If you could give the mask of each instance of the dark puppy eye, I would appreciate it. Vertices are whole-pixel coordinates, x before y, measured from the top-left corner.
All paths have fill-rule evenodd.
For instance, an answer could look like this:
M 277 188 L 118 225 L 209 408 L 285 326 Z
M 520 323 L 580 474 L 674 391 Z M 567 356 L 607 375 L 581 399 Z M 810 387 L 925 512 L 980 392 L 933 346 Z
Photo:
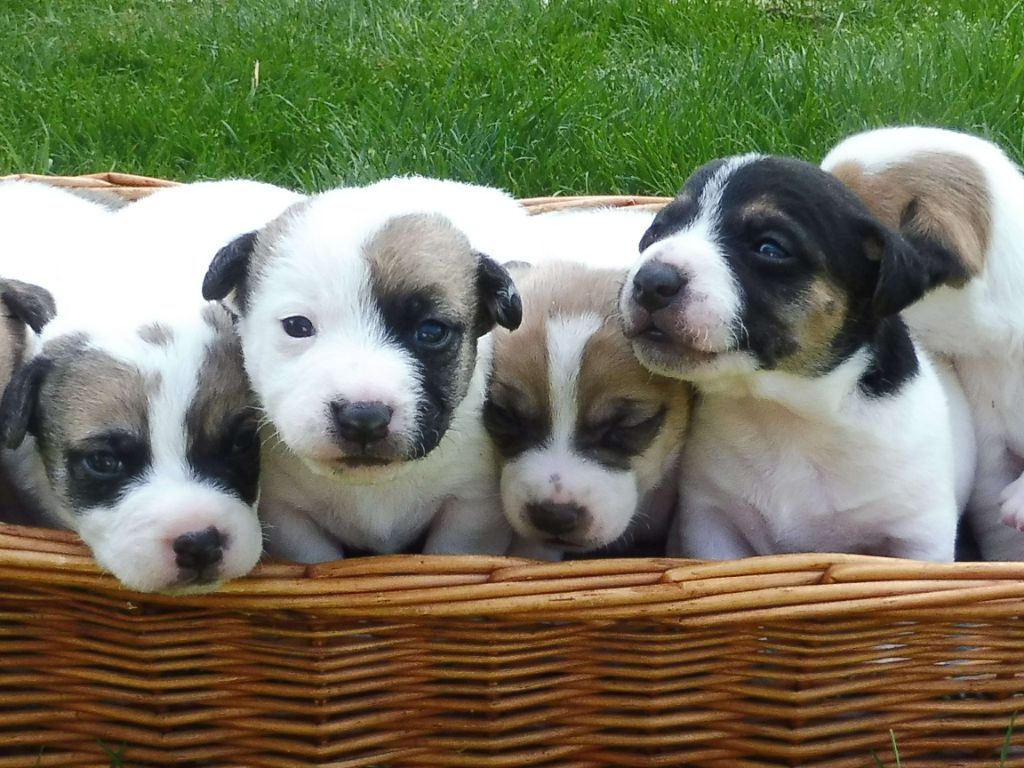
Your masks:
M 303 316 L 290 316 L 281 320 L 282 327 L 286 334 L 295 338 L 303 338 L 315 335 L 315 329 L 311 321 L 307 318 Z
M 229 448 L 229 452 L 234 455 L 246 454 L 256 447 L 258 442 L 258 428 L 255 422 L 246 420 L 240 423 L 234 430 L 231 435 Z
M 83 466 L 92 475 L 97 478 L 107 479 L 116 477 L 124 473 L 125 469 L 123 462 L 114 452 L 105 450 L 100 450 L 86 454 L 82 459 Z
M 483 411 L 483 419 L 486 430 L 496 435 L 504 435 L 518 431 L 523 420 L 515 409 L 499 405 L 492 400 L 486 400 Z
M 757 242 L 754 247 L 754 251 L 765 261 L 781 263 L 792 259 L 791 254 L 776 240 L 770 238 L 766 238 Z
M 414 341 L 420 346 L 429 349 L 442 349 L 448 344 L 452 336 L 451 328 L 442 322 L 435 320 L 425 320 L 418 325 L 414 331 Z
M 627 455 L 636 455 L 643 452 L 656 437 L 666 419 L 666 409 L 663 407 L 650 416 L 637 415 L 623 416 L 607 422 L 598 434 L 595 441 L 597 448 Z

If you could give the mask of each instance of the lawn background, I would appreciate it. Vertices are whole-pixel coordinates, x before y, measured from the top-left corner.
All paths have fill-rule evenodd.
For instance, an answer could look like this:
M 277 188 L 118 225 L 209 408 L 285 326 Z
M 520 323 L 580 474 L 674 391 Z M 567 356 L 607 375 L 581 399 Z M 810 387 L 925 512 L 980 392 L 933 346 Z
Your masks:
M 999 141 L 1017 158 L 1024 156 L 1024 7 L 1021 2 L 794 0 L 539 2 L 532 0 L 380 2 L 353 0 L 135 0 L 2 0 L 0 18 L 0 172 L 30 171 L 63 174 L 115 170 L 186 180 L 243 175 L 310 190 L 413 172 L 506 186 L 521 196 L 555 193 L 673 193 L 695 165 L 715 156 L 755 150 L 797 154 L 816 161 L 839 137 L 869 126 L 915 121 L 972 130 Z

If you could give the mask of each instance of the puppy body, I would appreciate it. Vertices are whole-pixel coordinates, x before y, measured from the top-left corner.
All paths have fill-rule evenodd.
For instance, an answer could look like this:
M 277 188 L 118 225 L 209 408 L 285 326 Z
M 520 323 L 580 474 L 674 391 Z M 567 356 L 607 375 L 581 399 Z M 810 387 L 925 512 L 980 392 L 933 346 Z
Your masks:
M 1020 407 L 1024 392 L 1024 317 L 1019 310 L 1024 291 L 1024 228 L 1020 215 L 1024 184 L 1019 168 L 996 146 L 975 136 L 935 128 L 907 127 L 870 131 L 847 139 L 829 153 L 822 166 L 846 183 L 884 223 L 896 228 L 927 257 L 917 277 L 930 290 L 903 314 L 928 349 L 951 357 L 971 405 L 978 443 L 978 473 L 969 508 L 969 518 L 985 560 L 1024 560 L 1024 482 L 1020 478 L 1024 463 L 1024 415 Z
M 70 259 L 67 253 L 26 244 L 24 252 L 12 254 L 12 269 L 52 270 L 59 285 L 58 316 L 44 328 L 36 355 L 15 374 L 0 406 L 3 438 L 19 484 L 37 498 L 55 523 L 79 532 L 100 563 L 129 587 L 144 591 L 206 590 L 252 569 L 262 550 L 262 533 L 254 510 L 258 492 L 259 451 L 254 405 L 229 314 L 222 308 L 199 301 L 199 287 L 210 254 L 253 222 L 250 208 L 233 215 L 238 189 L 228 186 L 223 197 L 200 188 L 201 206 L 183 205 L 191 191 L 183 186 L 168 200 L 147 202 L 137 218 L 105 213 L 102 227 L 74 232 L 91 256 L 86 262 Z
M 620 553 L 639 543 L 662 549 L 674 503 L 679 451 L 688 422 L 691 396 L 687 384 L 649 374 L 637 361 L 621 331 L 617 303 L 620 286 L 653 213 L 611 209 L 539 215 L 530 220 L 530 233 L 538 248 L 529 254 L 536 265 L 513 273 L 523 299 L 524 323 L 516 332 L 495 331 L 495 354 L 483 419 L 501 458 L 501 507 L 518 535 L 513 552 L 545 559 L 561 559 L 568 552 L 586 552 L 605 549 Z
M 342 557 L 346 549 L 386 553 L 421 547 L 433 553 L 504 552 L 511 534 L 499 511 L 493 456 L 479 420 L 491 342 L 486 334 L 495 323 L 518 325 L 519 302 L 507 273 L 479 250 L 516 251 L 512 237 L 526 214 L 504 194 L 447 182 L 414 178 L 389 180 L 369 187 L 333 190 L 293 207 L 272 223 L 221 251 L 207 275 L 206 296 L 224 299 L 238 314 L 246 367 L 272 428 L 262 486 L 261 515 L 268 525 L 270 551 L 293 560 L 316 562 Z
M 918 297 L 904 278 L 917 267 L 914 249 L 871 217 L 855 197 L 828 175 L 800 161 L 749 155 L 709 164 L 695 172 L 676 200 L 661 212 L 642 241 L 642 256 L 621 293 L 625 329 L 641 362 L 653 371 L 693 381 L 700 395 L 682 464 L 680 517 L 672 539 L 676 552 L 709 559 L 797 551 L 845 551 L 937 560 L 952 560 L 957 521 L 968 492 L 974 461 L 969 421 L 955 378 L 940 370 L 917 348 L 897 312 Z M 954 433 L 966 440 L 954 446 Z

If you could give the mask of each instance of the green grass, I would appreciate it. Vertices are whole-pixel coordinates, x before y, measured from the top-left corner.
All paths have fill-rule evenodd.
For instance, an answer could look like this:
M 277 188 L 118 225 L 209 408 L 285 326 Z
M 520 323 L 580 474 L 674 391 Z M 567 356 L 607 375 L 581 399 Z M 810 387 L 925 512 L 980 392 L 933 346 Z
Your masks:
M 502 185 L 523 196 L 550 193 L 672 193 L 695 165 L 714 156 L 756 149 L 818 158 L 838 137 L 868 126 L 915 121 L 974 130 L 1004 143 L 1014 156 L 1023 157 L 1024 7 L 1020 1 L 716 0 L 606 0 L 602 2 L 439 0 L 375 3 L 349 0 L 4 0 L 0 13 L 0 171 L 71 173 L 112 169 L 185 179 L 243 175 L 310 189 L 416 171 Z

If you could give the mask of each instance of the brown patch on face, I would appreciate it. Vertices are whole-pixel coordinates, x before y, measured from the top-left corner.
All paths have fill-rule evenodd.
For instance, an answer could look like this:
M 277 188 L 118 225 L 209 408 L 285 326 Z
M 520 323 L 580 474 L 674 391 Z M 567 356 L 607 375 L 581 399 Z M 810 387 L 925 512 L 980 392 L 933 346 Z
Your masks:
M 594 291 L 595 302 L 591 311 L 601 312 L 606 319 L 584 348 L 577 386 L 577 429 L 581 435 L 594 425 L 620 422 L 625 425 L 657 420 L 658 413 L 664 414 L 661 424 L 646 447 L 630 459 L 630 468 L 636 476 L 641 498 L 654 489 L 662 479 L 667 462 L 679 450 L 689 425 L 693 391 L 687 383 L 654 375 L 639 363 L 621 329 L 621 321 L 617 313 L 619 287 L 623 276 L 616 272 L 601 272 L 605 274 L 600 291 Z
M 983 171 L 972 159 L 958 154 L 938 152 L 921 152 L 906 161 L 894 164 L 877 171 L 869 171 L 856 161 L 841 162 L 830 171 L 857 194 L 873 214 L 885 224 L 904 233 L 936 239 L 955 251 L 969 275 L 977 275 L 984 267 L 987 250 L 991 239 L 990 194 Z
M 829 368 L 832 362 L 833 343 L 840 332 L 847 317 L 849 306 L 847 294 L 825 276 L 817 275 L 800 301 L 785 310 L 787 324 L 796 347 L 794 352 L 779 359 L 777 369 L 803 375 L 815 375 Z
M 204 317 L 215 331 L 215 336 L 208 345 L 203 362 L 199 370 L 194 398 L 186 416 L 187 432 L 191 441 L 219 436 L 226 423 L 237 417 L 238 413 L 251 410 L 255 405 L 255 398 L 251 391 L 244 369 L 242 351 L 240 341 L 232 329 L 228 313 L 219 307 L 209 306 Z
M 139 337 L 147 343 L 157 346 L 168 346 L 173 340 L 173 331 L 163 324 L 154 322 L 139 328 L 138 333 Z
M 375 287 L 383 295 L 430 293 L 450 307 L 475 310 L 477 301 L 475 293 L 476 257 L 467 238 L 445 218 L 434 214 L 416 214 L 393 217 L 362 247 L 368 262 Z

